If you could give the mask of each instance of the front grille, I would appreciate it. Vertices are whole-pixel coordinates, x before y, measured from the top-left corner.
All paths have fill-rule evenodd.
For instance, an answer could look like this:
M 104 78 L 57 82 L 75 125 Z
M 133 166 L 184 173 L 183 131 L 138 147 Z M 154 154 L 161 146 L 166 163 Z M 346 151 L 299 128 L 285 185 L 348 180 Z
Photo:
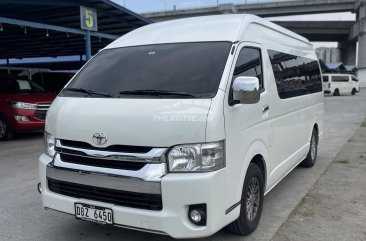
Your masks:
M 115 160 L 101 159 L 84 156 L 79 156 L 63 154 L 60 154 L 61 160 L 64 162 L 82 165 L 93 166 L 107 168 L 121 169 L 128 170 L 136 171 L 141 169 L 147 164 L 143 162 L 129 161 L 123 161 Z M 70 151 L 66 149 L 65 149 L 61 149 L 61 151 Z
M 52 103 L 47 103 L 45 104 L 38 104 L 36 109 L 35 116 L 38 119 L 44 120 L 46 119 L 46 115 L 49 108 L 51 104 Z
M 61 181 L 49 178 L 48 179 L 48 187 L 50 191 L 63 195 L 71 197 L 97 201 L 113 204 L 121 206 L 141 209 L 154 210 L 162 210 L 162 196 L 159 194 L 150 194 L 130 192 L 111 189 L 102 188 Z
M 67 140 L 61 139 L 60 141 L 63 146 L 68 147 L 77 148 L 81 148 L 91 150 L 96 150 L 114 152 L 135 153 L 146 153 L 152 150 L 154 148 L 152 147 L 138 146 L 118 145 L 113 145 L 103 148 L 98 148 L 93 146 L 88 143 L 79 141 Z

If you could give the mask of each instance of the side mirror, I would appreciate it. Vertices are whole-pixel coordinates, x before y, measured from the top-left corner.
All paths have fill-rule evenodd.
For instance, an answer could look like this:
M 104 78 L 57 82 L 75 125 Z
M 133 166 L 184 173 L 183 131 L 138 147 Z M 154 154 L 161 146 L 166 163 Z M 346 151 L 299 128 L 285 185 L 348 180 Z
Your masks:
M 251 104 L 258 103 L 260 99 L 259 85 L 259 81 L 257 77 L 246 77 L 240 76 L 236 78 L 235 77 L 232 87 L 233 99 L 231 105 L 240 104 L 238 103 L 245 104 Z

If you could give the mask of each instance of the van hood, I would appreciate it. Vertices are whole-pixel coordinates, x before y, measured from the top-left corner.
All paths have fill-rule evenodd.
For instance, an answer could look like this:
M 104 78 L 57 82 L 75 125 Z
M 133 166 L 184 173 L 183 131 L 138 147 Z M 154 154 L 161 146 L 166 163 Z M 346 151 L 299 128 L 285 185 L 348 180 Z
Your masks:
M 5 98 L 11 101 L 15 101 L 29 103 L 33 104 L 46 103 L 51 103 L 56 97 L 56 95 L 49 93 L 20 93 L 16 94 L 6 94 Z
M 167 147 L 178 144 L 205 142 L 205 137 L 207 117 L 211 103 L 211 99 L 132 99 L 86 98 L 58 97 L 54 102 L 48 112 L 46 124 L 46 130 L 59 139 L 87 142 L 93 146 L 102 147 L 113 145 L 148 146 L 151 147 Z M 92 138 L 95 133 L 104 133 L 108 139 L 107 143 L 98 146 L 93 142 Z

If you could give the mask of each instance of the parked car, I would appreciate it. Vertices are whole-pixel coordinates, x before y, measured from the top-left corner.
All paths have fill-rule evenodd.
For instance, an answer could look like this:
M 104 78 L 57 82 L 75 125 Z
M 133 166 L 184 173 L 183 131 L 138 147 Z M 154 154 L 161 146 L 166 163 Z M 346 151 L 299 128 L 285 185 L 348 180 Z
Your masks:
M 152 24 L 130 32 L 112 43 L 91 59 L 60 93 L 48 112 L 45 134 L 45 153 L 40 156 L 39 174 L 41 182 L 39 188 L 45 208 L 73 215 L 78 219 L 161 234 L 167 234 L 176 238 L 186 238 L 210 236 L 226 226 L 234 233 L 245 235 L 256 229 L 260 219 L 265 195 L 273 188 L 296 166 L 312 167 L 316 163 L 318 142 L 323 133 L 323 93 L 320 67 L 312 45 L 308 40 L 266 20 L 250 15 L 221 15 L 175 20 Z
M 349 94 L 354 95 L 358 92 L 360 91 L 360 86 L 358 78 L 356 76 L 349 74 L 323 74 L 323 83 L 324 93 L 327 94 L 331 94 L 336 96 Z
M 41 130 L 44 130 L 46 113 L 49 107 L 56 96 L 47 92 L 41 87 L 32 81 L 28 79 L 29 75 L 29 71 L 25 69 L 0 69 L 0 140 L 9 140 L 17 133 Z

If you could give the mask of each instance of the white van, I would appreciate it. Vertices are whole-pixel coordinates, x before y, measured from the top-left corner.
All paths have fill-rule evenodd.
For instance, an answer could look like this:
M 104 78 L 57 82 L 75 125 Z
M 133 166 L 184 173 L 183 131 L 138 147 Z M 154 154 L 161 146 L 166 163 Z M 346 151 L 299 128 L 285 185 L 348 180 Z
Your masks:
M 323 92 L 320 68 L 312 45 L 305 38 L 263 19 L 250 15 L 220 15 L 176 20 L 148 25 L 129 33 L 112 43 L 100 52 L 81 69 L 61 92 L 48 113 L 45 137 L 45 153 L 40 158 L 39 170 L 41 183 L 39 187 L 44 207 L 73 215 L 78 219 L 167 235 L 177 238 L 208 237 L 227 225 L 230 231 L 243 235 L 248 234 L 257 227 L 261 214 L 264 196 L 294 168 L 299 165 L 311 168 L 316 162 L 318 141 L 323 132 Z
M 322 75 L 323 79 L 323 83 L 324 93 L 327 94 L 331 94 L 336 96 L 349 94 L 354 95 L 358 92 L 360 91 L 360 86 L 358 78 L 356 76 L 349 74 L 324 74 Z

